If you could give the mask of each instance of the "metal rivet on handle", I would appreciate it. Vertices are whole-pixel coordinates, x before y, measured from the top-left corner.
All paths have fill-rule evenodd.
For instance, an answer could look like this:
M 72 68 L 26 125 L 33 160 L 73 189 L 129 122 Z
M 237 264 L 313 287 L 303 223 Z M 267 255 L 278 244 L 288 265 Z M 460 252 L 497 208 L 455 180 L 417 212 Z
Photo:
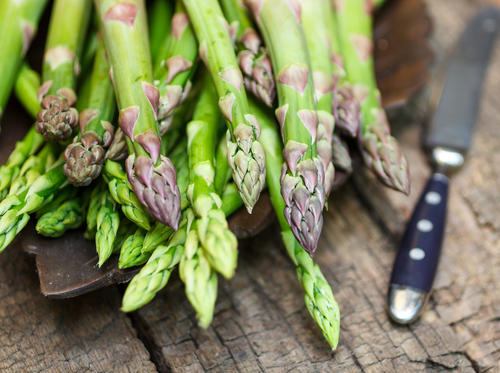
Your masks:
M 434 205 L 438 205 L 441 201 L 442 199 L 440 194 L 436 192 L 432 191 L 430 192 L 428 192 L 425 196 L 425 201 L 427 204 Z
M 418 221 L 417 225 L 417 229 L 421 232 L 428 232 L 432 231 L 433 227 L 433 225 L 431 221 L 426 219 L 422 219 Z
M 421 260 L 425 258 L 425 251 L 420 248 L 414 248 L 410 250 L 409 255 L 412 260 L 420 261 Z

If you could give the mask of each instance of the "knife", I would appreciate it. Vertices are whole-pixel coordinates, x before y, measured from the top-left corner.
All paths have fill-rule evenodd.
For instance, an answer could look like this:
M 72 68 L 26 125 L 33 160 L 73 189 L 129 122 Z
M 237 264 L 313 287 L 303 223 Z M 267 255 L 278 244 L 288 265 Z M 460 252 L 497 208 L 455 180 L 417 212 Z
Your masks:
M 483 81 L 495 40 L 500 30 L 500 8 L 490 7 L 481 11 L 472 19 L 461 37 L 451 58 L 437 108 L 424 139 L 424 145 L 430 156 L 434 171 L 424 189 L 409 221 L 393 266 L 388 293 L 388 313 L 396 323 L 409 324 L 418 318 L 429 296 L 437 269 L 441 250 L 445 226 L 449 180 L 448 176 L 463 165 L 465 155 L 470 145 L 478 111 Z

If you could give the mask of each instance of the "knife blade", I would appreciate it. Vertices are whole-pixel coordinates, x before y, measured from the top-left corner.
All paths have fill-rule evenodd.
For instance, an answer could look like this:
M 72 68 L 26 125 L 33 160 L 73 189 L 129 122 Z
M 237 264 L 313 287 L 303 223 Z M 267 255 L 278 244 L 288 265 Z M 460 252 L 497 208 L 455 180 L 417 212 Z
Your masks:
M 490 7 L 481 11 L 469 22 L 456 47 L 447 71 L 438 105 L 424 140 L 424 146 L 431 154 L 434 170 L 423 191 L 408 223 L 393 265 L 388 294 L 388 309 L 390 317 L 398 323 L 407 324 L 416 320 L 421 313 L 431 291 L 439 261 L 445 228 L 449 180 L 448 175 L 462 166 L 465 154 L 469 148 L 479 108 L 483 82 L 495 41 L 500 29 L 500 8 Z

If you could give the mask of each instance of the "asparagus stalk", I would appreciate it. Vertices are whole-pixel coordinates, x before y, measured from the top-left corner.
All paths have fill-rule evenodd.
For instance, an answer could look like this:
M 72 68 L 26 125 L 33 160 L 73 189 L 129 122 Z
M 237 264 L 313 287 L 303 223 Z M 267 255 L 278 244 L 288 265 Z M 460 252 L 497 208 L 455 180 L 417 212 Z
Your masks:
M 80 195 L 62 202 L 53 209 L 42 214 L 38 220 L 36 226 L 36 231 L 43 236 L 52 237 L 59 237 L 65 233 L 68 229 L 75 229 L 81 226 L 85 219 L 86 204 L 84 200 L 84 196 Z
M 99 209 L 100 204 L 106 193 L 106 188 L 105 183 L 101 181 L 92 189 L 89 200 L 89 204 L 86 217 L 86 228 L 85 237 L 88 239 L 94 239 L 96 234 L 97 226 L 97 216 Z
M 38 73 L 30 68 L 26 63 L 23 63 L 19 71 L 14 87 L 15 94 L 18 100 L 32 117 L 36 118 L 37 114 L 41 108 L 37 98 L 37 92 L 40 86 L 40 77 Z
M 324 4 L 323 0 L 323 10 L 326 16 L 326 24 L 328 28 L 330 37 L 329 40 L 330 44 L 329 49 L 333 72 L 334 82 L 333 103 L 333 114 L 335 118 L 335 127 L 343 134 L 352 137 L 357 137 L 361 119 L 360 114 L 360 104 L 356 97 L 356 93 L 353 85 L 348 81 L 344 65 L 344 57 L 342 54 L 336 17 L 333 7 L 335 0 L 330 0 L 330 4 Z
M 195 69 L 198 54 L 196 38 L 181 0 L 177 0 L 175 12 L 172 19 L 170 32 L 169 32 L 159 53 L 158 61 L 155 65 L 154 71 L 154 75 L 160 95 L 158 113 L 159 127 L 161 135 L 165 134 L 170 127 L 172 123 L 174 111 L 185 99 L 189 93 L 192 85 L 191 78 Z
M 227 278 L 232 278 L 237 264 L 237 239 L 229 229 L 224 212 L 220 209 L 222 201 L 215 191 L 214 182 L 215 168 L 214 164 L 216 140 L 220 119 L 215 90 L 210 76 L 206 74 L 204 80 L 204 85 L 196 106 L 192 121 L 187 125 L 189 165 L 189 176 L 190 182 L 187 193 L 193 211 L 196 217 L 192 231 L 197 231 L 199 243 L 202 247 L 205 257 L 213 268 Z
M 107 259 L 112 255 L 114 244 L 120 222 L 120 216 L 115 202 L 108 191 L 106 192 L 102 194 L 97 213 L 95 241 L 96 245 L 96 249 L 99 259 L 98 264 L 100 268 Z
M 215 163 L 215 173 L 214 184 L 215 190 L 218 195 L 222 195 L 224 188 L 231 178 L 231 169 L 227 160 L 227 143 L 224 138 L 221 138 L 218 145 L 216 150 Z
M 186 194 L 189 181 L 189 168 L 186 147 L 187 143 L 183 140 L 175 150 L 171 153 L 172 160 L 178 172 L 178 184 L 181 196 L 181 210 L 183 210 L 189 205 Z M 159 245 L 167 241 L 173 233 L 173 230 L 160 222 L 156 222 L 150 231 L 146 232 L 142 248 L 143 253 L 151 252 L 156 249 Z
M 149 32 L 150 46 L 152 61 L 156 61 L 159 52 L 169 32 L 173 11 L 172 5 L 170 1 L 160 0 L 154 0 L 148 9 L 149 21 Z
M 230 24 L 231 31 L 235 31 L 236 47 L 238 62 L 244 77 L 245 88 L 252 93 L 260 100 L 271 108 L 276 95 L 276 89 L 272 69 L 271 61 L 259 35 L 256 31 L 247 10 L 243 4 L 243 0 L 221 0 L 220 3 L 224 12 L 225 17 Z
M 0 39 L 0 71 L 2 75 L 0 86 L 0 119 L 15 82 L 18 70 L 20 68 L 22 59 L 26 53 L 37 28 L 38 21 L 47 3 L 47 0 L 27 0 L 23 1 L 11 0 L 2 0 L 0 3 L 0 35 L 3 35 Z
M 195 218 L 191 209 L 187 209 L 184 214 L 185 218 L 179 230 L 173 233 L 167 243 L 157 246 L 148 261 L 138 274 L 131 281 L 124 295 L 122 306 L 122 310 L 126 312 L 134 311 L 151 301 L 160 290 L 165 287 L 172 272 L 183 256 L 188 227 Z M 190 287 L 188 292 L 194 292 L 196 282 L 206 278 L 205 267 L 206 260 L 203 256 L 203 250 L 200 250 L 203 259 L 194 258 L 197 256 L 193 255 L 188 259 L 184 257 L 185 265 L 183 266 L 185 278 Z M 222 197 L 222 206 L 221 208 L 226 216 L 230 215 L 244 204 L 234 183 L 228 183 L 225 188 Z M 206 313 L 210 312 L 210 302 L 207 302 L 208 306 Z M 209 291 L 213 285 L 213 283 L 207 284 Z M 192 261 L 198 260 L 198 267 Z M 202 284 L 197 285 L 203 290 Z M 204 310 L 199 313 L 204 316 Z M 208 316 L 202 318 L 208 318 Z
M 240 191 L 241 196 L 248 211 L 251 212 L 265 184 L 265 154 L 258 140 L 260 133 L 260 127 L 254 116 L 249 113 L 247 97 L 243 84 L 243 77 L 238 65 L 236 57 L 222 12 L 216 0 L 184 0 L 184 4 L 187 10 L 195 31 L 200 47 L 200 55 L 211 74 L 219 97 L 219 106 L 227 122 L 228 161 L 233 171 L 233 178 Z
M 324 184 L 326 197 L 328 196 L 333 186 L 335 171 L 332 161 L 333 141 L 332 137 L 333 135 L 335 120 L 332 114 L 333 108 L 334 70 L 331 61 L 329 52 L 331 35 L 328 24 L 331 13 L 328 12 L 330 5 L 329 0 L 300 0 L 301 7 L 300 18 L 310 56 L 315 97 L 317 105 L 318 125 L 316 137 L 317 143 L 317 153 L 323 163 L 324 171 Z
M 262 127 L 263 144 L 266 154 L 268 172 L 267 183 L 273 205 L 281 228 L 283 241 L 288 254 L 296 267 L 297 276 L 305 292 L 304 300 L 311 317 L 315 320 L 332 349 L 335 349 L 338 343 L 340 328 L 340 314 L 338 305 L 333 295 L 332 290 L 317 264 L 313 260 L 302 248 L 292 232 L 283 213 L 285 202 L 280 192 L 280 180 L 279 175 L 282 162 L 281 147 L 279 136 L 275 125 L 268 115 L 259 107 L 251 102 L 251 109 L 259 119 Z
M 143 253 L 142 249 L 144 238 L 144 232 L 142 229 L 138 228 L 135 233 L 127 237 L 123 243 L 120 250 L 120 254 L 119 261 L 118 265 L 120 269 L 123 269 L 141 265 L 147 262 L 152 253 Z
M 105 159 L 105 150 L 110 144 L 113 138 L 114 128 L 110 122 L 113 118 L 115 110 L 115 105 L 113 89 L 109 76 L 109 65 L 105 53 L 104 42 L 100 38 L 91 77 L 91 84 L 87 107 L 79 115 L 80 131 L 71 144 L 67 146 L 64 152 L 65 162 L 64 171 L 70 183 L 76 186 L 87 186 L 100 175 Z
M 277 89 L 279 106 L 276 112 L 284 143 L 283 156 L 284 160 L 281 177 L 281 190 L 285 203 L 284 214 L 295 236 L 303 247 L 312 254 L 316 249 L 323 223 L 322 211 L 325 204 L 324 173 L 323 163 L 317 155 L 316 146 L 316 138 L 318 126 L 318 116 L 316 111 L 310 64 L 303 33 L 299 23 L 300 19 L 300 4 L 295 2 L 293 8 L 287 0 L 248 0 L 247 2 L 252 10 L 271 56 Z
M 63 141 L 69 139 L 78 121 L 78 113 L 73 106 L 76 101 L 76 78 L 79 68 L 79 59 L 85 36 L 91 9 L 91 0 L 56 0 L 53 6 L 45 50 L 42 75 L 43 83 L 39 89 L 38 96 L 42 109 L 38 114 L 36 125 L 37 131 L 48 141 Z
M 348 146 L 342 138 L 335 133 L 333 136 L 333 162 L 336 168 L 340 169 L 351 174 L 352 170 L 352 160 L 350 155 Z
M 37 155 L 33 155 L 24 163 L 16 180 L 12 185 L 8 195 L 0 203 L 0 252 L 2 252 L 12 241 L 21 230 L 25 227 L 29 220 L 29 215 L 22 211 L 24 198 L 26 197 L 35 181 L 46 171 L 46 164 L 50 162 L 50 158 L 54 157 L 54 146 L 47 144 Z
M 397 140 L 390 133 L 390 129 L 385 112 L 381 104 L 380 93 L 376 85 L 372 51 L 372 16 L 370 3 L 363 0 L 352 0 L 337 3 L 336 8 L 342 52 L 345 57 L 345 65 L 348 78 L 355 86 L 361 105 L 361 117 L 362 121 L 360 141 L 362 149 L 363 158 L 366 164 L 384 184 L 408 195 L 410 186 L 409 179 L 409 171 L 407 161 L 401 152 Z
M 175 168 L 167 157 L 159 154 L 161 143 L 156 122 L 159 97 L 158 89 L 152 85 L 152 70 L 148 39 L 144 0 L 125 1 L 121 0 L 96 0 L 95 4 L 102 24 L 102 31 L 111 68 L 114 87 L 119 109 L 119 125 L 126 136 L 130 155 L 126 162 L 127 175 L 137 197 L 154 218 L 177 230 L 180 216 L 180 195 L 177 185 Z

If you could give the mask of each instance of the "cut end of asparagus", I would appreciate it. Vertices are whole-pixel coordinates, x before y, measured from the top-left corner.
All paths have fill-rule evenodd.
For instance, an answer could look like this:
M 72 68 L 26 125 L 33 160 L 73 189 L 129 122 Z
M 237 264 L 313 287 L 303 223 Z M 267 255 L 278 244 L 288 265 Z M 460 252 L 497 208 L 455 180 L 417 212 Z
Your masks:
M 98 135 L 93 132 L 87 132 L 82 135 L 81 141 L 76 141 L 66 147 L 64 154 L 65 162 L 63 169 L 70 183 L 76 186 L 87 186 L 100 175 L 105 158 L 105 152 L 103 147 L 100 143 L 100 139 Z
M 379 125 L 373 125 L 370 130 L 363 136 L 362 143 L 363 148 L 362 152 L 365 163 L 386 186 L 408 195 L 410 191 L 409 167 L 407 160 L 401 152 L 397 140 L 393 137 L 389 135 L 387 131 L 382 131 L 385 126 Z
M 78 113 L 76 109 L 71 106 L 71 102 L 65 98 L 60 96 L 48 95 L 41 102 L 42 109 L 38 114 L 37 120 L 35 125 L 37 132 L 41 134 L 46 141 L 63 141 L 67 140 L 71 137 L 72 133 L 78 122 Z
M 152 159 L 146 156 L 139 156 L 131 155 L 127 158 L 126 165 L 128 179 L 133 188 L 136 195 L 139 200 L 153 217 L 164 224 L 169 226 L 176 230 L 178 229 L 180 217 L 180 192 L 177 184 L 177 180 L 175 168 L 170 160 L 164 156 L 160 156 L 156 167 L 153 163 Z

